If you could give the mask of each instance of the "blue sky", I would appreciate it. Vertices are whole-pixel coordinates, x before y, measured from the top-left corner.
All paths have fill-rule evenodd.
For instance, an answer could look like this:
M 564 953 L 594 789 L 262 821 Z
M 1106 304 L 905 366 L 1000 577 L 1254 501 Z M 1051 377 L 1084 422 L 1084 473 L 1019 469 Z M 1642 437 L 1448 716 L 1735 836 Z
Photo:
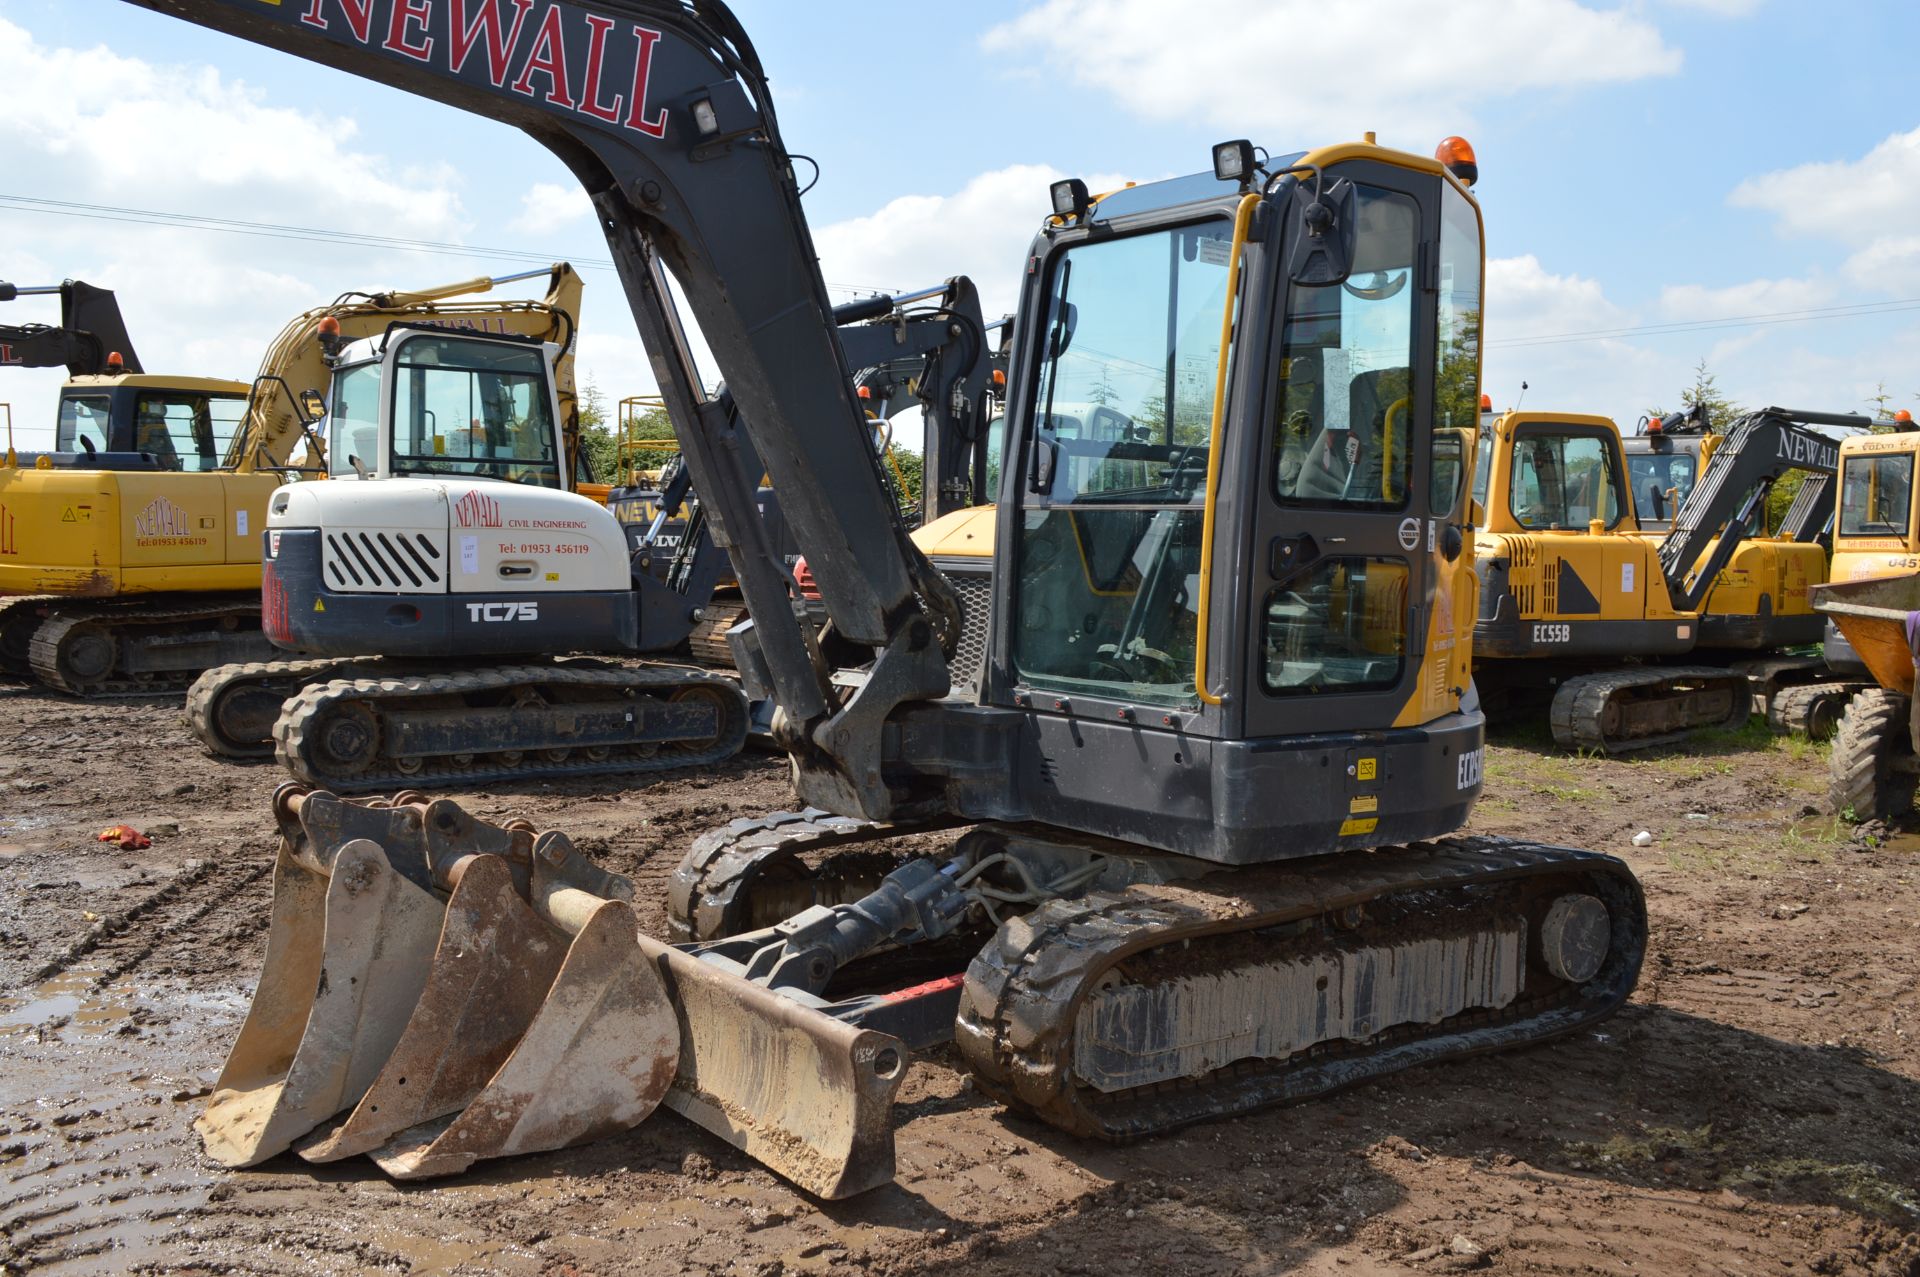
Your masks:
M 1529 381 L 1525 406 L 1606 412 L 1628 427 L 1647 406 L 1674 403 L 1703 357 L 1727 394 L 1746 404 L 1856 409 L 1882 380 L 1899 404 L 1920 408 L 1920 308 L 1797 322 L 1647 333 L 1647 327 L 1920 300 L 1920 100 L 1899 62 L 1920 43 L 1920 7 L 1893 3 L 1798 4 L 1777 0 L 1458 0 L 1444 7 L 1413 0 L 997 0 L 969 5 L 735 0 L 769 70 L 789 145 L 820 160 L 824 175 L 806 203 L 832 284 L 908 288 L 964 270 L 1004 307 L 1052 176 L 1148 180 L 1204 167 L 1211 142 L 1245 134 L 1278 152 L 1379 131 L 1382 141 L 1424 153 L 1449 132 L 1469 136 L 1479 152 L 1490 261 L 1488 387 L 1503 406 Z M 0 0 L 0 64 L 12 85 L 0 127 L 0 195 L 355 230 L 598 260 L 607 252 L 562 166 L 516 131 L 111 0 Z M 149 367 L 246 378 L 285 319 L 346 289 L 428 284 L 498 268 L 490 262 L 48 215 L 0 198 L 0 278 L 34 284 L 72 275 L 117 289 Z M 611 272 L 589 269 L 580 371 L 613 399 L 651 387 Z M 11 371 L 0 377 L 25 443 L 44 443 L 58 376 Z M 8 321 L 54 318 L 25 300 L 0 310 Z

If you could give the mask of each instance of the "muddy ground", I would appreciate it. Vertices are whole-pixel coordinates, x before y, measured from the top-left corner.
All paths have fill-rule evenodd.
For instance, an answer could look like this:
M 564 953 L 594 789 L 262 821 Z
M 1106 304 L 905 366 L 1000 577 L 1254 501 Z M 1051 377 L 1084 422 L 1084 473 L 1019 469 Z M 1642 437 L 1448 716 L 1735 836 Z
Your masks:
M 219 764 L 200 755 L 170 704 L 85 705 L 20 690 L 0 694 L 0 1259 L 6 1272 L 819 1273 L 1723 1273 L 1920 1274 L 1920 837 L 1840 832 L 1814 814 L 1826 769 L 1822 749 L 1745 734 L 1637 761 L 1566 759 L 1524 735 L 1494 746 L 1475 828 L 1581 844 L 1623 855 L 1645 882 L 1654 926 L 1647 970 L 1631 1006 L 1596 1032 L 1521 1052 L 1429 1067 L 1326 1100 L 1118 1149 L 1078 1143 L 980 1100 L 946 1054 L 917 1061 L 896 1111 L 900 1171 L 895 1185 L 837 1205 L 809 1201 L 721 1142 L 666 1113 L 625 1137 L 558 1154 L 485 1164 L 481 1173 L 428 1188 L 398 1187 L 361 1160 L 317 1168 L 287 1157 L 254 1172 L 224 1173 L 203 1160 L 189 1126 L 239 1025 L 262 953 L 269 891 L 272 767 Z M 715 772 L 637 786 L 580 783 L 463 795 L 479 813 L 561 828 L 652 897 L 694 834 L 731 817 L 786 805 L 782 768 L 760 756 Z M 152 849 L 129 854 L 97 843 L 95 832 L 121 820 L 155 832 Z

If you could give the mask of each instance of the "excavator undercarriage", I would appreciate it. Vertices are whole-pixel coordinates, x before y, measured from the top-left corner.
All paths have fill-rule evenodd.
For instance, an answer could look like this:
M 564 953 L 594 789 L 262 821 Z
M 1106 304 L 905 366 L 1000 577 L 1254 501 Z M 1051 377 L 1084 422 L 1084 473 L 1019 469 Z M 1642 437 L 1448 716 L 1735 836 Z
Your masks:
M 483 1158 L 562 1147 L 636 1125 L 663 1102 L 823 1198 L 859 1192 L 892 1176 L 891 1100 L 911 1049 L 952 1039 L 984 1092 L 1074 1134 L 1121 1141 L 1322 1094 L 1419 1063 L 1558 1037 L 1611 1014 L 1633 989 L 1645 943 L 1645 905 L 1632 875 L 1612 857 L 1499 837 L 1456 838 L 1239 871 L 1031 828 L 975 826 L 935 860 L 847 848 L 941 831 L 854 823 L 815 811 L 738 824 L 691 852 L 671 899 L 678 931 L 700 937 L 666 946 L 636 931 L 628 881 L 595 868 L 563 838 L 515 820 L 497 826 L 416 794 L 351 802 L 289 784 L 274 800 L 281 824 L 270 948 L 251 1013 L 198 1127 L 218 1161 L 247 1166 L 291 1147 L 313 1162 L 366 1153 L 397 1179 L 458 1173 Z M 834 849 L 802 875 L 766 872 L 804 849 Z

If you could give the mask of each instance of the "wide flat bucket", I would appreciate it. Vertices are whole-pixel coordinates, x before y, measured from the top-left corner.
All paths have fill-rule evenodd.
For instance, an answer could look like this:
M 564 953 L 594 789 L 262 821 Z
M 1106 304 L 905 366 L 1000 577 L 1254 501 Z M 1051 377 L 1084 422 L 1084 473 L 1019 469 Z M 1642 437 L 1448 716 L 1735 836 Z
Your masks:
M 1920 611 L 1920 573 L 1899 576 L 1812 585 L 1809 594 L 1815 609 L 1829 616 L 1882 687 L 1903 695 L 1913 695 L 1916 666 L 1905 628 L 1909 613 Z

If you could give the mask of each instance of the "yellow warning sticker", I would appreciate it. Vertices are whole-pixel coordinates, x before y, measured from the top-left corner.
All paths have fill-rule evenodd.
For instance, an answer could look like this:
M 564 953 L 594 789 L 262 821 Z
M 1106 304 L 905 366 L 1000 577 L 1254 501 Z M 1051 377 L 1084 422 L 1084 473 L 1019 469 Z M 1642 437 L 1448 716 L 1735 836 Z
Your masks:
M 1373 795 L 1354 797 L 1350 803 L 1350 813 L 1367 813 L 1376 812 L 1378 808 L 1378 797 Z
M 323 612 L 326 610 L 322 599 L 316 597 L 312 610 L 315 612 Z
M 1356 773 L 1357 779 L 1364 781 L 1371 781 L 1377 779 L 1377 759 L 1369 757 L 1358 760 Z
M 1342 823 L 1338 834 L 1343 837 L 1373 833 L 1378 824 L 1378 817 L 1368 817 L 1362 818 L 1350 817 Z
M 62 522 L 69 523 L 78 522 L 75 507 L 68 506 L 65 510 L 62 517 Z
M 549 582 L 558 582 L 560 579 L 560 574 L 557 572 L 547 572 L 544 579 Z

